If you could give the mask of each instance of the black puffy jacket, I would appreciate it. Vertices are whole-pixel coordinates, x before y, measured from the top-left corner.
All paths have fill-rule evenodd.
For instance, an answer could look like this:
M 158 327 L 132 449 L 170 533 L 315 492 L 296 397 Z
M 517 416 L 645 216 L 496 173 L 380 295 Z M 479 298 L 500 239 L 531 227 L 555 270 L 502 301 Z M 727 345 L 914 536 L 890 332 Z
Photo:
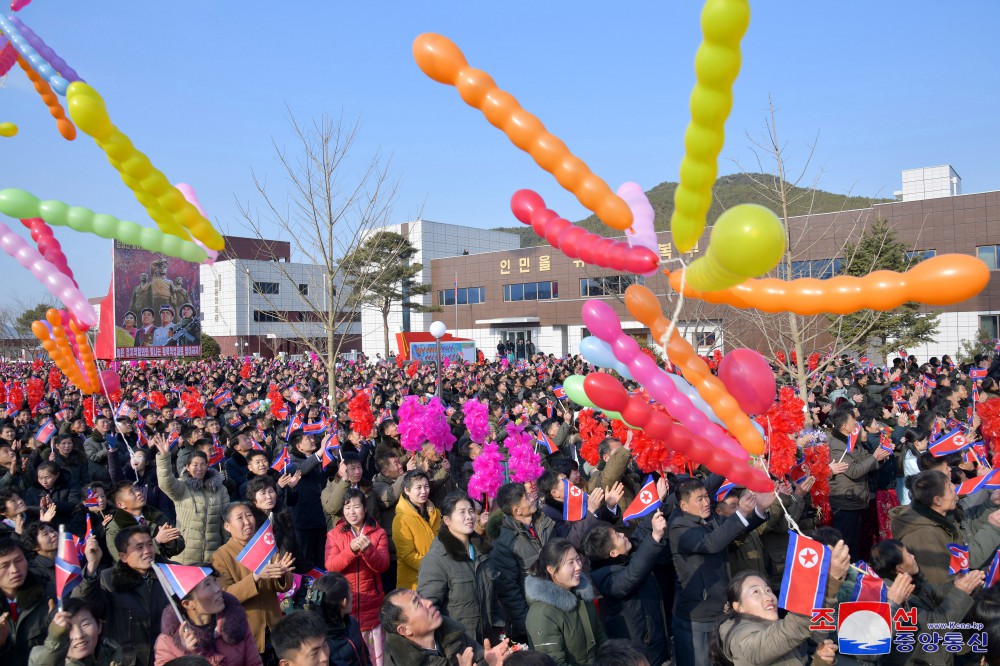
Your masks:
M 329 663 L 336 666 L 371 666 L 372 662 L 366 644 L 363 639 L 358 621 L 352 616 L 346 616 L 344 625 L 336 626 L 327 625 L 327 641 L 330 652 Z

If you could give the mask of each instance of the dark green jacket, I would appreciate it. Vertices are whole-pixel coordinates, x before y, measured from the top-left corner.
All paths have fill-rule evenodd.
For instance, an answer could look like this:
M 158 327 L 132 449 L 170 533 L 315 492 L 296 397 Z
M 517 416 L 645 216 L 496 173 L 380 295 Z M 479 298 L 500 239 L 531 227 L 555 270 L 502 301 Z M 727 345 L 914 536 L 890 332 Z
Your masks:
M 43 645 L 34 647 L 30 654 L 28 666 L 118 666 L 124 663 L 122 649 L 116 642 L 106 638 L 100 638 L 94 655 L 84 660 L 70 659 L 66 658 L 69 648 L 69 633 L 67 629 L 50 623 L 47 637 Z
M 529 606 L 526 622 L 529 646 L 533 650 L 547 654 L 555 660 L 557 666 L 587 666 L 593 663 L 597 650 L 606 639 L 603 627 L 599 619 L 593 602 L 594 590 L 589 580 L 583 574 L 579 586 L 572 591 L 568 591 L 549 580 L 530 576 L 525 579 L 525 593 Z

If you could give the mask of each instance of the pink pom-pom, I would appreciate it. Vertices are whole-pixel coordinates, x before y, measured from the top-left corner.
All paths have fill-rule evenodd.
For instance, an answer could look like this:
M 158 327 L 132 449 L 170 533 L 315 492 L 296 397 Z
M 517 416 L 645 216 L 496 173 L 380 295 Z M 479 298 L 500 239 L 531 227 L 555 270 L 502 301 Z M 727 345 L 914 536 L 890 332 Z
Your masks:
M 487 405 L 476 399 L 472 399 L 465 402 L 462 407 L 465 425 L 469 433 L 470 437 L 474 442 L 483 443 L 489 435 L 490 430 L 489 413 Z
M 439 398 L 434 397 L 424 406 L 422 419 L 425 439 L 431 443 L 439 454 L 450 451 L 456 440 L 450 429 L 444 406 Z
M 400 442 L 401 446 L 407 451 L 416 452 L 420 451 L 425 440 L 421 420 L 423 409 L 417 396 L 406 396 L 398 411 Z
M 489 442 L 484 445 L 481 453 L 473 462 L 473 468 L 474 472 L 469 481 L 468 490 L 470 497 L 477 499 L 484 496 L 489 499 L 495 499 L 497 492 L 503 481 L 502 455 L 496 442 Z
M 534 438 L 524 431 L 523 427 L 508 424 L 506 428 L 508 436 L 504 443 L 508 452 L 508 471 L 512 482 L 521 483 L 532 482 L 538 479 L 544 471 L 540 457 L 534 450 Z

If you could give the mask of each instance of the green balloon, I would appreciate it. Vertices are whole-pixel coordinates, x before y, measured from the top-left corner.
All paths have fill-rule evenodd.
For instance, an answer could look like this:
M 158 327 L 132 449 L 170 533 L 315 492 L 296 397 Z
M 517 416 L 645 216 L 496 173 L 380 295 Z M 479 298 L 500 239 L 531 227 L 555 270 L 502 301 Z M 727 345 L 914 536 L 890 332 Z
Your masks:
M 619 412 L 602 410 L 593 403 L 588 397 L 584 389 L 584 383 L 585 377 L 578 375 L 572 375 L 564 380 L 563 388 L 566 392 L 568 397 L 574 402 L 579 405 L 601 411 L 610 418 L 618 420 L 623 420 Z
M 8 189 L 0 190 L 0 212 L 13 218 L 26 219 L 37 217 L 38 200 L 29 193 L 23 190 L 10 188 L 12 189 Z

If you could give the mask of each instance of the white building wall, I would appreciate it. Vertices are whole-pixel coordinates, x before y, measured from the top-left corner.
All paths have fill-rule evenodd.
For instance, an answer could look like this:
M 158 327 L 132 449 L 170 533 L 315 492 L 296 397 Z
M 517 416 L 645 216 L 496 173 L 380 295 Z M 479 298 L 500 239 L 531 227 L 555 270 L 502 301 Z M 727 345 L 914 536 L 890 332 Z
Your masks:
M 961 195 L 961 178 L 949 164 L 939 166 L 910 169 L 902 171 L 902 188 L 901 192 L 903 201 L 912 201 Z
M 407 224 L 409 242 L 418 250 L 413 259 L 414 263 L 422 263 L 423 269 L 416 278 L 419 283 L 431 284 L 431 260 L 460 255 L 467 250 L 469 254 L 476 254 L 516 249 L 520 247 L 519 237 L 514 234 L 417 219 Z M 362 312 L 363 351 L 371 357 L 384 352 L 384 330 L 381 313 L 368 309 Z M 402 308 L 397 303 L 389 314 L 390 351 L 396 351 L 395 334 L 401 332 L 403 323 Z M 433 320 L 444 313 L 420 313 L 410 311 L 410 331 L 426 331 Z M 372 230 L 402 233 L 403 224 L 396 224 Z M 430 305 L 435 294 L 429 294 L 412 300 L 423 305 Z M 449 332 L 460 337 L 470 337 L 454 331 Z
M 949 312 L 941 313 L 938 318 L 939 323 L 935 342 L 929 344 L 907 348 L 907 352 L 917 356 L 918 360 L 925 361 L 929 358 L 935 356 L 939 358 L 944 354 L 949 354 L 954 359 L 956 354 L 961 348 L 961 342 L 968 340 L 974 340 L 979 334 L 979 315 L 1000 315 L 1000 311 L 984 312 Z

